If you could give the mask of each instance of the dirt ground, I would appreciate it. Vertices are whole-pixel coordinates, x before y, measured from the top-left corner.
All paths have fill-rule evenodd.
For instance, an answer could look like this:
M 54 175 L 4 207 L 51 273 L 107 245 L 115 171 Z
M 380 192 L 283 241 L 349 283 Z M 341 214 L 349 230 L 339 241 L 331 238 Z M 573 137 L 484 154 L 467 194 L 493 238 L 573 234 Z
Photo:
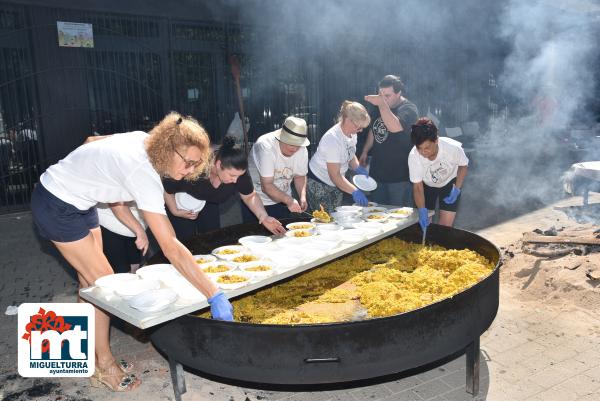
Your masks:
M 517 240 L 519 224 L 523 226 L 523 233 L 533 233 L 563 236 L 575 236 L 593 239 L 600 238 L 600 204 L 593 204 L 586 207 L 571 202 L 547 208 L 521 218 L 517 221 L 502 224 L 487 235 L 500 247 L 503 259 L 501 270 L 502 291 L 516 300 L 531 304 L 536 307 L 540 306 L 564 311 L 576 309 L 596 318 L 600 319 L 600 245 L 574 246 L 568 254 L 541 256 L 537 254 L 561 252 L 564 247 L 558 246 L 553 247 L 546 244 L 531 245 L 521 238 Z M 587 327 L 589 334 L 600 335 L 600 325 L 591 325 L 586 321 L 579 321 L 579 327 Z M 535 254 L 528 252 L 533 250 Z

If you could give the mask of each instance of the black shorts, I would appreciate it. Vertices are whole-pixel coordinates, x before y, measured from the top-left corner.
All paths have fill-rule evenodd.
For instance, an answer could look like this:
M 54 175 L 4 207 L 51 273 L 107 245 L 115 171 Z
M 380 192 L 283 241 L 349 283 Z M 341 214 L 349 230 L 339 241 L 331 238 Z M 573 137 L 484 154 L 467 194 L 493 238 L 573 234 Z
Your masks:
M 98 214 L 95 207 L 83 211 L 70 204 L 63 201 L 51 193 L 39 182 L 35 187 L 31 199 L 31 209 L 34 222 L 41 236 L 52 241 L 59 242 L 71 242 L 83 239 L 90 233 L 90 230 L 99 226 Z
M 435 210 L 439 199 L 439 209 L 445 211 L 456 212 L 458 205 L 460 201 L 460 194 L 456 201 L 452 204 L 447 204 L 442 200 L 449 195 L 452 189 L 455 182 L 456 182 L 456 177 L 443 187 L 439 188 L 434 187 L 430 187 L 424 184 L 423 185 L 424 187 L 425 205 L 428 210 Z
M 121 235 L 113 232 L 101 226 L 103 245 L 103 251 L 107 258 L 115 273 L 126 273 L 130 272 L 132 264 L 140 264 L 141 260 L 141 251 L 135 246 L 136 237 L 130 237 Z

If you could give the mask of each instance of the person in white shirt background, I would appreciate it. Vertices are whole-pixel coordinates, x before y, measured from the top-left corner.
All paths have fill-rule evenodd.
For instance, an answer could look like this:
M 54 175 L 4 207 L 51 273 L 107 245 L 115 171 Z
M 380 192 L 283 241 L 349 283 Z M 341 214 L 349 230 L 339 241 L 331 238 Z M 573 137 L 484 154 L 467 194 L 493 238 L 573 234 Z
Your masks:
M 307 123 L 302 119 L 290 115 L 285 121 L 281 129 L 260 136 L 252 148 L 248 158 L 249 166 L 249 171 L 257 193 L 260 197 L 269 215 L 278 218 L 291 217 L 291 213 L 300 213 L 306 210 L 308 206 L 306 194 L 306 187 L 308 167 L 308 155 L 307 146 L 311 143 L 307 137 Z M 256 217 L 243 205 L 243 215 L 245 223 L 256 221 Z M 292 196 L 292 181 L 298 196 L 298 200 Z
M 413 184 L 414 201 L 419 211 L 419 223 L 424 231 L 429 224 L 428 210 L 435 210 L 439 199 L 439 224 L 452 227 L 454 221 L 464 180 L 467 173 L 469 161 L 460 143 L 452 139 L 438 136 L 438 127 L 428 118 L 421 118 L 412 126 L 411 139 L 414 145 L 408 157 L 410 180 Z
M 357 174 L 368 175 L 366 168 L 360 165 L 356 153 L 357 134 L 370 125 L 370 117 L 365 107 L 361 103 L 345 100 L 342 105 L 338 117 L 338 122 L 324 134 L 320 141 L 316 152 L 312 157 L 309 163 L 308 191 L 309 195 L 308 200 L 311 210 L 317 210 L 322 204 L 326 211 L 333 212 L 336 207 L 341 205 L 344 192 L 352 195 L 354 202 L 362 206 L 368 206 L 367 196 L 344 176 L 350 168 Z
M 149 242 L 146 232 L 147 225 L 134 202 L 126 202 L 122 205 L 129 207 L 134 220 L 128 223 L 132 225 L 132 229 L 119 220 L 111 210 L 110 205 L 101 203 L 96 206 L 98 215 L 102 238 L 103 252 L 107 258 L 115 273 L 135 273 L 140 266 L 142 258 L 148 250 Z

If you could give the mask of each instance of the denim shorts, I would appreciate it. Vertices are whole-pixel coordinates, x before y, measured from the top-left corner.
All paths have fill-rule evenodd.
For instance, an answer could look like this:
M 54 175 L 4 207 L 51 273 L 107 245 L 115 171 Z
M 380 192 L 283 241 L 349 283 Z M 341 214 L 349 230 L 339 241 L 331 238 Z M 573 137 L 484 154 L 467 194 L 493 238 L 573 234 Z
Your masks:
M 48 191 L 42 184 L 38 183 L 33 191 L 31 201 L 31 209 L 34 221 L 40 235 L 49 240 L 57 242 L 73 242 L 84 238 L 89 234 L 91 229 L 99 227 L 99 223 L 97 211 L 95 207 L 89 209 L 84 211 L 78 209 L 72 205 L 63 201 Z

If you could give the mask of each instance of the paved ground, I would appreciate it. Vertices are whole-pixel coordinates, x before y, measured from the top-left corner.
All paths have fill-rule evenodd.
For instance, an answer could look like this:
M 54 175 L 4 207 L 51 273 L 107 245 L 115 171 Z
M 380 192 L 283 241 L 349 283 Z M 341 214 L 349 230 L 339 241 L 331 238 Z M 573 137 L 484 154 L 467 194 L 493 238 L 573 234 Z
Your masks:
M 502 284 L 500 308 L 492 327 L 483 335 L 481 345 L 481 391 L 475 399 L 465 392 L 465 363 L 464 356 L 428 371 L 414 375 L 355 388 L 310 392 L 274 392 L 235 387 L 204 379 L 186 372 L 187 392 L 182 399 L 186 401 L 252 401 L 257 400 L 316 401 L 337 400 L 342 401 L 382 400 L 391 401 L 414 400 L 456 401 L 465 400 L 598 401 L 600 396 L 600 315 L 571 305 L 558 307 L 521 299 L 514 288 Z M 113 349 L 117 355 L 127 355 L 140 367 L 144 385 L 133 394 L 112 394 L 103 389 L 91 388 L 86 380 L 67 379 L 53 380 L 21 378 L 17 373 L 16 358 L 16 317 L 2 314 L 0 328 L 0 354 L 6 356 L 0 360 L 0 397 L 4 400 L 143 400 L 173 400 L 173 394 L 167 362 L 155 350 L 139 330 L 127 334 L 118 329 L 112 330 Z M 0 216 L 0 265 L 4 274 L 0 289 L 0 308 L 2 312 L 10 305 L 17 305 L 23 302 L 52 301 L 74 301 L 76 284 L 68 269 L 58 263 L 53 250 L 41 246 L 32 233 L 30 214 Z M 551 225 L 564 217 L 550 206 L 495 226 L 478 231 L 501 247 L 520 239 L 522 232 Z M 582 198 L 572 198 L 559 203 L 565 205 L 580 203 Z M 600 197 L 591 197 L 592 202 L 600 202 Z

